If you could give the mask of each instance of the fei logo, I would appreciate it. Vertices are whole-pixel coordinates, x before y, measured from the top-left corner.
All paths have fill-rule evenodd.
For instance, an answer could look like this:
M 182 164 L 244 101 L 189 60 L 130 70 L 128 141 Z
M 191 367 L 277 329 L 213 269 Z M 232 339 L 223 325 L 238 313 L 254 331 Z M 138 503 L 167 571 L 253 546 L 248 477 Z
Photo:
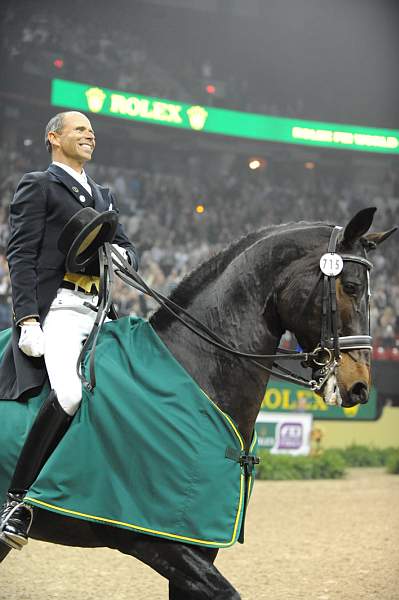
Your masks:
M 259 448 L 265 448 L 272 454 L 308 455 L 310 451 L 310 444 L 313 418 L 311 413 L 299 413 L 291 414 L 266 411 L 260 411 L 257 419 L 256 426 Z
M 298 450 L 302 446 L 303 442 L 303 435 L 304 435 L 302 423 L 288 422 L 284 422 L 286 423 L 281 423 L 278 434 L 277 444 L 277 448 L 283 450 Z

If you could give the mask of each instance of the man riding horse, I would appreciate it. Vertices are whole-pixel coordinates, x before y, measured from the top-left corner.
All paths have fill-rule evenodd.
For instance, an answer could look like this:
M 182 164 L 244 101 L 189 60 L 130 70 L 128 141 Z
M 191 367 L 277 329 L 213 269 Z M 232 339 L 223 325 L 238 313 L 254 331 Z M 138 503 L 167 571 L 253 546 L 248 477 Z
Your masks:
M 0 367 L 0 398 L 12 400 L 21 399 L 41 388 L 48 376 L 51 389 L 35 420 L 22 449 L 0 517 L 0 529 L 2 540 L 20 548 L 27 543 L 32 511 L 23 502 L 24 495 L 67 430 L 81 402 L 82 388 L 76 369 L 76 364 L 83 342 L 92 329 L 97 314 L 86 304 L 96 302 L 99 289 L 99 261 L 95 260 L 78 272 L 65 272 L 65 256 L 57 246 L 61 231 L 70 219 L 84 207 L 91 207 L 100 213 L 117 209 L 114 196 L 109 189 L 98 185 L 85 173 L 83 166 L 91 159 L 95 146 L 95 135 L 90 122 L 82 113 L 72 111 L 57 114 L 48 123 L 45 133 L 46 146 L 52 157 L 52 163 L 45 172 L 26 173 L 19 183 L 10 207 L 10 236 L 7 252 L 12 289 L 13 315 L 13 336 Z M 119 224 L 113 241 L 118 251 L 136 270 L 138 263 L 135 249 Z M 114 310 L 110 317 L 116 318 Z
M 200 512 L 214 530 L 221 490 L 226 491 L 219 477 L 210 476 L 208 467 L 227 463 L 236 472 L 240 491 L 249 488 L 244 485 L 256 420 L 271 373 L 290 380 L 299 376 L 276 364 L 276 360 L 305 360 L 312 371 L 312 380 L 300 378 L 305 387 L 316 390 L 329 403 L 352 406 L 366 401 L 370 390 L 369 272 L 371 267 L 367 252 L 384 242 L 396 230 L 369 233 L 376 208 L 364 208 L 343 227 L 322 222 L 272 225 L 250 233 L 204 263 L 183 280 L 143 328 L 151 332 L 155 346 L 145 345 L 151 360 L 144 360 L 146 370 L 160 343 L 173 364 L 185 371 L 178 388 L 184 391 L 184 401 L 180 401 L 174 389 L 165 390 L 166 375 L 150 381 L 150 389 L 157 393 L 156 401 L 150 402 L 153 412 L 143 411 L 150 425 L 142 428 L 136 411 L 144 406 L 137 399 L 137 383 L 141 378 L 133 375 L 137 366 L 137 339 L 132 331 L 136 326 L 130 318 L 109 324 L 103 330 L 97 355 L 97 384 L 63 442 L 67 451 L 54 452 L 50 462 L 30 488 L 26 503 L 35 505 L 35 518 L 30 531 L 31 538 L 70 546 L 115 548 L 144 562 L 169 580 L 169 600 L 239 600 L 241 596 L 214 565 L 218 550 L 226 545 L 213 537 L 209 546 L 198 538 Z M 201 404 L 187 404 L 186 376 L 213 409 L 215 415 L 226 418 L 239 434 L 242 451 L 232 452 L 218 437 L 216 443 L 204 443 L 204 423 L 219 425 L 219 421 L 206 417 Z M 100 455 L 118 462 L 118 468 L 99 468 L 96 461 L 88 476 L 87 463 L 81 468 L 78 438 L 90 456 L 99 439 Z M 277 346 L 285 329 L 294 333 L 304 352 L 290 352 Z M 216 487 L 204 495 L 202 478 L 184 453 L 188 446 L 197 464 L 205 468 L 206 478 Z M 165 510 L 165 498 L 176 500 L 175 494 L 169 493 L 171 481 L 188 482 L 191 490 L 188 496 L 186 485 L 177 497 L 177 503 Z M 171 419 L 170 406 L 176 409 L 184 427 L 192 426 L 184 449 L 175 443 L 184 438 L 181 428 Z M 154 427 L 159 419 L 179 452 L 173 453 Z M 9 426 L 9 440 L 14 438 L 7 416 L 14 412 L 6 410 L 12 403 L 0 402 L 0 414 Z M 12 423 L 28 422 L 27 405 L 13 406 L 19 416 Z M 11 453 L 4 462 L 7 487 L 15 462 Z M 54 485 L 53 475 L 72 483 L 64 496 L 65 486 Z M 157 507 L 162 523 L 174 522 L 161 527 L 148 509 Z M 88 510 L 75 500 L 85 478 L 83 498 Z M 0 563 L 12 549 L 0 542 Z M 106 516 L 102 507 L 92 507 L 92 500 L 107 500 Z M 175 524 L 187 526 L 183 539 L 174 530 Z M 140 502 L 143 520 L 136 522 L 137 512 L 132 506 Z M 105 484 L 105 494 L 92 494 L 98 483 Z M 65 459 L 68 466 L 53 469 L 53 461 Z M 85 436 L 84 424 L 91 424 L 95 436 Z M 121 273 L 135 275 L 124 263 Z M 245 493 L 234 495 L 245 506 Z M 163 296 L 143 284 L 160 301 Z M 137 431 L 150 447 L 137 441 Z M 118 488 L 109 482 L 109 476 L 118 480 Z M 233 538 L 240 530 L 233 521 Z M 37 408 L 41 398 L 30 398 Z M 124 490 L 124 502 L 121 502 L 120 485 Z M 116 361 L 111 348 L 118 350 Z

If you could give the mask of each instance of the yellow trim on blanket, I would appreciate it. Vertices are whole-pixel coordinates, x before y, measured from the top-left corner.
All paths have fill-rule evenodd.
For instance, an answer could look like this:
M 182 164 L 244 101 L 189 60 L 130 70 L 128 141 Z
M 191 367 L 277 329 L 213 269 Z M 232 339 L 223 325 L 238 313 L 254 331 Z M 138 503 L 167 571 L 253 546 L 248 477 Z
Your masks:
M 252 452 L 257 442 L 258 438 L 256 430 L 254 430 L 254 433 L 252 442 L 250 447 L 249 452 Z
M 28 496 L 25 497 L 24 501 L 31 504 L 45 507 L 54 510 L 54 511 L 85 518 L 109 524 L 122 526 L 139 531 L 168 538 L 211 546 L 220 547 L 228 547 L 234 543 L 240 518 L 243 498 L 244 477 L 241 473 L 240 480 L 240 495 L 238 508 L 234 526 L 232 538 L 229 542 L 215 542 L 206 540 L 202 540 L 155 530 L 119 521 L 87 514 L 68 509 L 61 508 L 56 506 Z
M 235 522 L 233 533 L 232 537 L 228 545 L 232 545 L 233 544 L 237 534 L 237 530 L 238 524 L 241 514 L 244 494 L 245 478 L 243 474 L 244 473 L 241 473 L 240 478 L 240 493 L 239 504 L 237 512 L 237 516 Z M 244 517 L 244 515 L 241 516 Z
M 213 406 L 213 407 L 217 409 L 228 422 L 235 433 L 240 443 L 241 449 L 243 452 L 244 448 L 244 442 L 242 437 L 236 426 L 230 416 L 226 413 L 207 395 L 205 391 L 200 388 L 202 390 L 201 391 L 208 400 Z

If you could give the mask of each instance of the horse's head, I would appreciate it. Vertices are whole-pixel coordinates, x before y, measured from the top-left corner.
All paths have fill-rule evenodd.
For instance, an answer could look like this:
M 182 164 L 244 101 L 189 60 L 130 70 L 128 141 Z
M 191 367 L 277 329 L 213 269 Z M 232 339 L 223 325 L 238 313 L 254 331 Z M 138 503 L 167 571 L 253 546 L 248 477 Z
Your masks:
M 368 208 L 357 213 L 343 229 L 336 228 L 328 233 L 330 237 L 327 247 L 325 237 L 321 245 L 314 240 L 310 242 L 311 248 L 310 253 L 299 255 L 295 272 L 282 295 L 284 320 L 283 325 L 295 334 L 300 344 L 307 353 L 317 350 L 305 365 L 312 368 L 313 379 L 319 384 L 317 391 L 328 404 L 341 404 L 344 408 L 367 402 L 371 383 L 370 365 L 371 344 L 369 316 L 370 278 L 369 273 L 371 266 L 366 254 L 375 248 L 395 231 L 396 227 L 384 232 L 368 234 L 376 208 Z M 293 314 L 285 303 L 291 290 L 291 311 L 293 289 L 296 294 Z M 319 260 L 323 257 L 325 264 Z

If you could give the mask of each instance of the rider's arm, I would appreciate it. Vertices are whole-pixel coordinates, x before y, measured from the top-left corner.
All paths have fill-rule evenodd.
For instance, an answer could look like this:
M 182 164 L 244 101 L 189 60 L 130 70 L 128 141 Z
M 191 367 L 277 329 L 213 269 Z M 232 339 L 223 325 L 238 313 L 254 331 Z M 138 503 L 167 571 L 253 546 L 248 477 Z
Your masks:
M 9 267 L 12 290 L 13 313 L 15 322 L 19 324 L 27 319 L 34 319 L 39 320 L 39 311 L 37 297 L 37 264 L 46 222 L 46 195 L 42 178 L 39 173 L 27 173 L 20 181 L 10 206 L 10 236 L 7 249 L 7 256 Z

